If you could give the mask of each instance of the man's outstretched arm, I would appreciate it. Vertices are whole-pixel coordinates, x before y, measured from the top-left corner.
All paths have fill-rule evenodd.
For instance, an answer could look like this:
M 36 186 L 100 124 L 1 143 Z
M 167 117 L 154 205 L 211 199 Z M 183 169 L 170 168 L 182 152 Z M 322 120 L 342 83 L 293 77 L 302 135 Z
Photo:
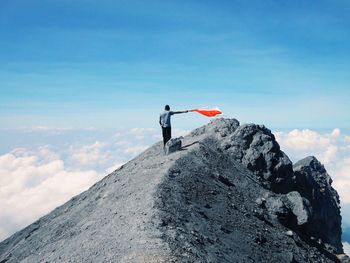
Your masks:
M 177 114 L 186 113 L 190 112 L 187 110 L 183 110 L 185 111 L 173 111 L 173 114 Z

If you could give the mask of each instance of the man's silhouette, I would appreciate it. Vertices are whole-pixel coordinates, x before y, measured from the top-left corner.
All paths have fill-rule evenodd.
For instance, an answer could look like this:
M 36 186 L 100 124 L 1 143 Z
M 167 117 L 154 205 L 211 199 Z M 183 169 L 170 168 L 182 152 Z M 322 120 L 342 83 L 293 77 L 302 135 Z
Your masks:
M 164 146 L 171 138 L 171 115 L 176 114 L 186 113 L 190 111 L 187 110 L 183 111 L 170 111 L 170 106 L 168 105 L 165 106 L 165 111 L 162 113 L 160 115 L 159 123 L 162 129 L 163 140 Z

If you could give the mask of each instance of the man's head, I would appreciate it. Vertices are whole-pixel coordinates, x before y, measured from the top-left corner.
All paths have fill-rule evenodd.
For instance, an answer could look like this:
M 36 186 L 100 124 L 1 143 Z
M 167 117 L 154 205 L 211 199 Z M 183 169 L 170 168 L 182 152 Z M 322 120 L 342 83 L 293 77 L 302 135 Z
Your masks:
M 170 106 L 169 105 L 165 105 L 165 110 L 168 111 L 170 110 Z

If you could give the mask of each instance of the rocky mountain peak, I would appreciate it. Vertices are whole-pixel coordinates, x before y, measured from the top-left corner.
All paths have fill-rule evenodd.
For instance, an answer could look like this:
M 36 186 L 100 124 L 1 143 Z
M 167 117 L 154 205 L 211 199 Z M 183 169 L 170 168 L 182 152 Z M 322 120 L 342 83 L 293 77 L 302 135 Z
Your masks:
M 318 184 L 325 186 L 323 187 L 330 186 L 331 186 L 332 182 L 332 180 L 325 168 L 317 159 L 317 158 L 313 156 L 309 156 L 299 161 L 293 165 L 293 169 L 295 172 L 308 174 L 309 177 L 318 182 Z
M 264 183 L 276 192 L 282 193 L 286 193 L 291 190 L 293 171 L 292 163 L 286 154 L 280 148 L 280 147 L 271 131 L 263 125 L 249 124 L 240 125 L 236 119 L 225 119 L 221 118 L 213 121 L 206 126 L 199 129 L 198 131 L 206 132 L 209 137 L 214 135 L 217 139 L 217 143 L 220 149 L 232 158 L 246 166 L 251 171 L 259 177 L 263 183 Z M 197 130 L 194 131 L 196 135 Z
M 348 262 L 341 245 L 341 220 L 338 195 L 332 187 L 330 178 L 323 166 L 313 157 L 307 157 L 294 165 L 280 147 L 272 132 L 264 126 L 253 124 L 240 124 L 237 120 L 221 118 L 195 130 L 188 135 L 168 144 L 165 153 L 160 141 L 90 188 L 32 224 L 0 243 L 0 262 L 188 262 L 320 262 Z

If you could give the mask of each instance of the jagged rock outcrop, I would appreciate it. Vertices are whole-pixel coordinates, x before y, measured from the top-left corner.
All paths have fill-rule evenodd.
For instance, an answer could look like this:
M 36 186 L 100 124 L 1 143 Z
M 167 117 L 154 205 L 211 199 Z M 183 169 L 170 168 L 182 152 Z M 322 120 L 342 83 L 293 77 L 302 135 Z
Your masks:
M 163 144 L 159 142 L 84 192 L 29 226 L 0 243 L 0 262 L 206 262 L 272 262 L 338 262 L 336 255 L 342 252 L 341 246 L 332 250 L 323 243 L 314 242 L 304 227 L 315 220 L 325 225 L 327 221 L 317 206 L 338 198 L 335 192 L 330 191 L 320 197 L 321 203 L 311 200 L 308 189 L 296 189 L 301 180 L 311 181 L 313 189 L 324 189 L 317 169 L 299 169 L 300 165 L 294 167 L 294 174 L 289 159 L 280 149 L 272 133 L 262 125 L 240 125 L 236 119 L 216 119 L 209 124 L 196 130 L 183 138 L 181 151 L 175 151 L 168 155 L 164 155 Z M 327 240 L 333 245 L 340 241 L 340 237 L 327 232 Z M 335 213 L 337 220 L 331 221 L 340 228 L 341 216 Z M 322 234 L 320 230 L 312 234 L 314 238 Z M 315 206 L 320 216 L 315 216 Z
M 271 131 L 264 126 L 252 124 L 246 124 L 239 126 L 239 122 L 234 119 L 217 119 L 205 128 L 208 131 L 214 131 L 220 139 L 219 145 L 224 152 L 229 154 L 237 161 L 243 164 L 251 171 L 256 174 L 262 179 L 261 181 L 271 188 L 274 192 L 285 193 L 291 191 L 293 172 L 292 163 L 285 153 L 281 151 L 279 145 Z
M 305 226 L 304 231 L 308 236 L 321 240 L 321 242 L 332 245 L 337 251 L 341 251 L 342 247 L 341 240 L 341 227 L 340 204 L 339 196 L 333 187 L 331 186 L 332 180 L 323 165 L 314 157 L 310 156 L 299 161 L 293 166 L 295 177 L 295 189 L 304 197 L 309 200 L 310 203 L 313 210 L 309 223 Z

